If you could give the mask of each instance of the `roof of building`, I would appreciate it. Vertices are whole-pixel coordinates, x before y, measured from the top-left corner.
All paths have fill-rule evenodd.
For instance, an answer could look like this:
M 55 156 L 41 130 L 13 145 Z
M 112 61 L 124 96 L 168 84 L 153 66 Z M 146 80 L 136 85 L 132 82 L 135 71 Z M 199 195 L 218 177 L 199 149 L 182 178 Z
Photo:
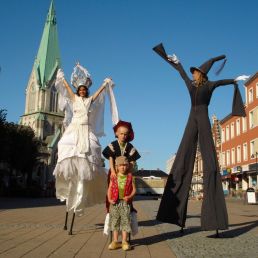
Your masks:
M 159 177 L 168 177 L 168 174 L 161 170 L 147 170 L 141 169 L 134 173 L 134 176 L 141 177 L 148 177 L 152 176 Z
M 232 113 L 228 114 L 227 116 L 220 120 L 220 124 L 222 124 L 226 122 L 231 118 L 232 118 Z
M 257 72 L 249 78 L 244 85 L 246 86 L 250 84 L 251 82 L 257 78 L 258 78 L 258 72 Z
M 34 63 L 34 69 L 36 73 L 38 83 L 39 83 L 40 87 L 46 87 L 48 83 L 53 77 L 54 74 L 61 65 L 60 56 L 59 46 L 58 41 L 58 35 L 57 30 L 56 17 L 54 7 L 53 0 L 52 0 L 50 6 L 45 24 L 37 56 Z

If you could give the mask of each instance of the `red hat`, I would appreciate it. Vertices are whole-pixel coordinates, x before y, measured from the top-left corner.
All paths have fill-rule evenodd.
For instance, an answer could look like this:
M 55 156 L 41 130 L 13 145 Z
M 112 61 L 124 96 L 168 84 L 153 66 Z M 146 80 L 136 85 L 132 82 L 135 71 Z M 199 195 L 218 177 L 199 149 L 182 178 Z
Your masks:
M 128 142 L 132 141 L 134 138 L 134 132 L 132 126 L 133 125 L 129 122 L 124 121 L 120 120 L 113 128 L 115 134 L 117 132 L 118 128 L 122 126 L 123 127 L 124 127 L 128 128 L 129 132 L 128 138 Z

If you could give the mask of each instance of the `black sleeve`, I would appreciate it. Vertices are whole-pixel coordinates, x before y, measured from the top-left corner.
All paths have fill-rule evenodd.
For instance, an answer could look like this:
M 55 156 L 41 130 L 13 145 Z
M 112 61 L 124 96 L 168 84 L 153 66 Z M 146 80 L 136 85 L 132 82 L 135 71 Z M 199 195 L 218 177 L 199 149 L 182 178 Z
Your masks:
M 232 106 L 232 115 L 235 116 L 246 116 L 245 108 L 244 105 L 241 94 L 238 87 L 237 83 L 233 80 L 235 79 L 225 79 L 223 80 L 216 81 L 214 82 L 210 82 L 210 83 L 209 87 L 212 92 L 216 87 L 227 85 L 234 84 L 234 94 Z
M 190 79 L 187 75 L 183 67 L 180 62 L 177 64 L 173 63 L 172 61 L 168 60 L 167 55 L 162 43 L 161 43 L 153 48 L 153 50 L 159 55 L 167 62 L 178 71 L 185 82 L 186 85 L 189 91 L 190 91 L 191 87 L 191 83 L 192 83 Z
M 107 159 L 110 159 L 108 158 L 113 157 L 114 159 L 115 153 L 111 150 L 110 146 L 112 143 L 110 145 L 106 146 L 102 152 L 103 156 Z
M 140 155 L 136 148 L 131 144 L 129 144 L 128 153 L 128 158 L 129 162 L 138 160 L 141 156 Z
M 212 82 L 211 81 L 209 87 L 212 92 L 215 88 L 216 88 L 220 86 L 228 85 L 233 84 L 235 83 L 234 79 L 223 79 L 225 80 L 220 80 Z

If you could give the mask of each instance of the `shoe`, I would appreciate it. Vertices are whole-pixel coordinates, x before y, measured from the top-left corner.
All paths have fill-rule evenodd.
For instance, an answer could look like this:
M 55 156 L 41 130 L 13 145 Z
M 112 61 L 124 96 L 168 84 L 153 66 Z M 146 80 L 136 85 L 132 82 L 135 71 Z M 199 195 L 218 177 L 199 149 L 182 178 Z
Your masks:
M 131 248 L 130 244 L 126 241 L 123 241 L 122 244 L 122 249 L 125 251 L 132 249 Z
M 118 242 L 112 241 L 110 245 L 109 243 L 108 249 L 111 250 L 115 250 L 121 247 L 121 244 Z

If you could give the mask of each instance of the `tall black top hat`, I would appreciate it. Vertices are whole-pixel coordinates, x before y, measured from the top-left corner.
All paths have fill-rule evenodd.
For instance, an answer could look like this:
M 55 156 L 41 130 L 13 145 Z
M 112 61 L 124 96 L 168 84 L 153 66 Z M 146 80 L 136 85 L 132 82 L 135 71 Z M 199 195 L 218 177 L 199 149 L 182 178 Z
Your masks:
M 225 64 L 226 58 L 226 56 L 224 55 L 223 55 L 213 58 L 210 59 L 201 65 L 202 66 L 196 67 L 192 67 L 190 68 L 190 72 L 193 73 L 195 69 L 196 70 L 199 71 L 203 74 L 207 76 L 207 75 L 213 64 L 217 61 L 224 59 L 223 67 L 219 69 L 221 70 L 219 71 L 221 71 Z

